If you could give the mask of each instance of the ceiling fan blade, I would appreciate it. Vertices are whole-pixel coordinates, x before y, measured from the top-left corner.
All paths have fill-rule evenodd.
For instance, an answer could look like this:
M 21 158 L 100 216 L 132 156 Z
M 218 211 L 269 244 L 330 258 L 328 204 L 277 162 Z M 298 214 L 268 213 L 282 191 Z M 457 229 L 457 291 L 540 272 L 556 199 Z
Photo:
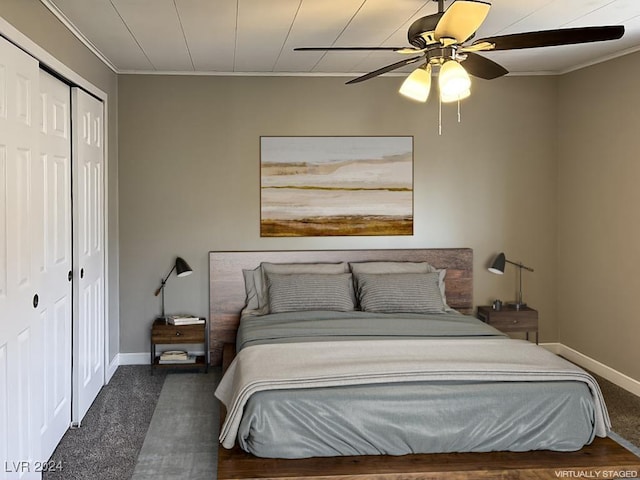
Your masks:
M 403 49 L 407 47 L 298 47 L 293 49 L 296 51 L 397 51 Z
M 490 50 L 506 50 L 532 48 L 587 43 L 619 39 L 623 36 L 625 29 L 621 24 L 614 26 L 605 26 L 583 27 L 551 30 L 521 33 L 485 38 L 475 41 L 472 46 L 482 42 L 496 45 Z
M 509 72 L 504 67 L 489 59 L 480 55 L 470 52 L 466 53 L 467 58 L 462 63 L 463 66 L 468 73 L 476 77 L 488 80 L 494 79 L 507 74 Z
M 436 26 L 435 33 L 435 38 L 438 40 L 447 38 L 450 39 L 455 39 L 456 43 L 462 43 L 470 38 L 476 31 L 484 21 L 492 4 L 483 1 L 471 0 L 457 0 L 446 10 Z
M 410 64 L 420 60 L 424 56 L 416 56 L 386 66 L 361 76 L 348 81 L 346 84 L 350 84 L 357 83 L 367 80 Z

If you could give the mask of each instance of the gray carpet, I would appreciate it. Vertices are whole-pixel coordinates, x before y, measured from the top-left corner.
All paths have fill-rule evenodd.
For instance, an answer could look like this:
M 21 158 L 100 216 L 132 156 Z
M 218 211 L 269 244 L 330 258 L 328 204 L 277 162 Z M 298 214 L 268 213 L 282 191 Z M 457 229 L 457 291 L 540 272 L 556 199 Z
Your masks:
M 43 474 L 44 480 L 123 480 L 131 477 L 140 449 L 142 445 L 165 379 L 163 372 L 150 376 L 149 366 L 120 366 L 113 376 L 109 384 L 102 389 L 83 420 L 81 428 L 68 430 L 50 459 L 61 463 L 62 470 Z
M 591 373 L 597 380 L 603 394 L 612 423 L 612 430 L 620 437 L 628 442 L 620 441 L 614 436 L 611 437 L 627 448 L 632 450 L 636 455 L 640 456 L 640 397 L 632 394 L 618 386 L 599 376 Z
M 87 414 L 82 429 L 69 430 L 52 456 L 52 460 L 63 462 L 63 471 L 55 474 L 51 473 L 44 476 L 46 480 L 132 480 L 215 479 L 219 409 L 212 393 L 220 376 L 220 368 L 212 368 L 209 374 L 178 373 L 166 375 L 149 376 L 149 366 L 124 366 L 119 368 L 109 385 L 104 388 Z M 611 437 L 640 456 L 640 398 L 605 380 L 596 376 L 603 392 L 616 434 Z

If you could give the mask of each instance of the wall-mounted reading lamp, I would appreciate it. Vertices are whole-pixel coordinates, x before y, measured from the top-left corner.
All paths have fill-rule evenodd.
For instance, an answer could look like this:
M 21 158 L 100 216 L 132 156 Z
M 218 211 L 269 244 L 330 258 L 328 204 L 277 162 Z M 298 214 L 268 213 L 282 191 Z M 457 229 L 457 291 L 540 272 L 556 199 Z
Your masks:
M 155 292 L 155 296 L 158 296 L 161 292 L 162 296 L 162 309 L 161 318 L 166 319 L 165 313 L 165 309 L 164 288 L 167 281 L 170 276 L 175 269 L 177 277 L 182 277 L 190 275 L 193 272 L 191 268 L 183 258 L 177 257 L 174 264 L 172 268 L 165 278 L 161 281 L 161 285 Z
M 493 273 L 501 275 L 504 273 L 506 263 L 509 263 L 518 267 L 519 279 L 519 287 L 518 298 L 515 304 L 512 304 L 516 310 L 520 310 L 521 308 L 526 307 L 526 303 L 523 302 L 522 285 L 522 269 L 525 269 L 533 273 L 533 269 L 519 262 L 514 262 L 507 259 L 506 258 L 504 253 L 499 253 L 491 265 L 488 270 Z

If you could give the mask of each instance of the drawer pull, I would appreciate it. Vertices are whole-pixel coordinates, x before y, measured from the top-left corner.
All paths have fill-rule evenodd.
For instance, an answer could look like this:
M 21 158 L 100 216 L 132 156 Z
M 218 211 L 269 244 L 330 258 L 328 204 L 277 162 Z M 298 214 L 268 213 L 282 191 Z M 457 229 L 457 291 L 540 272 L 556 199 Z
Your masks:
M 176 334 L 176 336 L 181 336 L 182 335 L 181 332 L 177 331 Z
M 518 322 L 517 318 L 515 321 L 514 319 L 512 323 L 514 324 L 517 324 Z

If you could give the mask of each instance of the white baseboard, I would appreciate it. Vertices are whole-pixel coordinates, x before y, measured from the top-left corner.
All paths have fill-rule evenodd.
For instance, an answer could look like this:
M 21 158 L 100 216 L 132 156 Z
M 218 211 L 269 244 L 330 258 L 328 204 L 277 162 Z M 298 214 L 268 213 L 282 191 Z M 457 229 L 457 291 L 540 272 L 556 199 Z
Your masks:
M 540 343 L 539 345 L 550 351 L 555 354 L 559 355 L 563 346 L 562 344 L 558 343 Z
M 105 373 L 105 384 L 108 384 L 117 369 L 119 365 L 119 354 L 116 354 L 113 359 L 108 366 Z
M 147 352 L 143 352 L 141 353 L 121 353 L 118 355 L 119 359 L 119 365 L 150 365 L 150 354 Z
M 591 371 L 622 388 L 640 397 L 640 381 L 634 379 L 620 372 L 567 346 L 559 343 L 540 344 L 550 351 L 566 358 L 572 362 L 582 367 Z

